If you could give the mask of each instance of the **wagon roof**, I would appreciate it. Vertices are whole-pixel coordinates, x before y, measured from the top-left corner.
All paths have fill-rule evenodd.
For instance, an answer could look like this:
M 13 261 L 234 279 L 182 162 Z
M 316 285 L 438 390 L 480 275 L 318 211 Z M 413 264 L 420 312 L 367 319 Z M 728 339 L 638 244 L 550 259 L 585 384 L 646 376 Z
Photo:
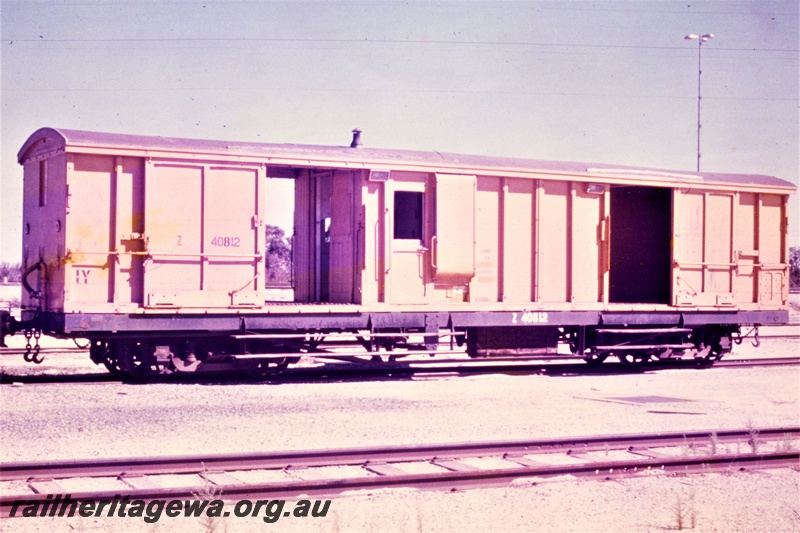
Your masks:
M 795 190 L 794 184 L 776 177 L 754 174 L 739 174 L 681 171 L 603 164 L 538 160 L 519 158 L 456 154 L 433 151 L 420 151 L 314 145 L 237 142 L 93 132 L 67 129 L 41 128 L 30 136 L 17 155 L 21 165 L 35 146 L 44 141 L 54 142 L 67 150 L 71 147 L 123 150 L 131 154 L 142 153 L 206 154 L 210 156 L 245 157 L 302 161 L 325 161 L 330 163 L 357 164 L 363 168 L 414 165 L 430 167 L 434 169 L 477 172 L 488 171 L 539 172 L 584 175 L 588 177 L 626 177 L 634 181 L 642 179 L 672 183 L 683 181 L 763 186 Z

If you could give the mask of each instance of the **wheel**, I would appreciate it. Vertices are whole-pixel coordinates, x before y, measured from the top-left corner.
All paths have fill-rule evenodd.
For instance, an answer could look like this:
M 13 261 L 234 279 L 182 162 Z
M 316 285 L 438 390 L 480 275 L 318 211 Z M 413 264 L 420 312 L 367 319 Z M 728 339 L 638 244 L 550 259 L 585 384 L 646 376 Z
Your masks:
M 280 373 L 286 370 L 291 362 L 289 358 L 286 358 L 268 363 L 260 363 L 254 373 L 261 377 L 264 377 Z
M 711 331 L 706 334 L 704 339 L 700 346 L 698 353 L 695 356 L 702 364 L 710 366 L 722 358 L 726 354 L 731 352 L 732 340 L 730 334 L 721 334 L 715 331 Z
M 722 358 L 724 354 L 729 353 L 724 350 L 717 344 L 712 346 L 710 351 L 705 357 L 701 359 L 704 365 L 710 366 Z
M 113 375 L 118 376 L 122 373 L 119 367 L 116 351 L 113 351 L 109 343 L 101 341 L 93 341 L 90 347 L 90 359 L 96 364 L 101 364 Z
M 113 342 L 113 341 L 108 343 L 105 356 L 101 361 L 112 374 L 119 375 L 125 375 L 129 377 L 139 378 L 158 373 L 164 368 L 158 362 L 151 347 L 138 343 Z
M 712 344 L 710 353 L 706 356 L 706 360 L 711 364 L 721 359 L 725 355 L 731 352 L 732 346 L 732 340 L 730 335 L 720 335 Z
M 590 365 L 599 365 L 603 363 L 606 359 L 608 357 L 608 353 L 602 353 L 592 352 L 587 354 L 584 361 Z
M 109 372 L 110 373 L 115 376 L 121 376 L 122 372 L 119 367 L 116 360 L 112 358 L 103 359 L 102 363 Z
M 617 355 L 621 363 L 625 365 L 634 366 L 642 365 L 649 361 L 650 355 L 646 353 L 642 352 L 629 352 Z
M 672 357 L 673 353 L 673 349 L 664 349 L 660 350 L 655 350 L 649 353 L 649 361 L 654 362 L 664 362 L 668 360 Z

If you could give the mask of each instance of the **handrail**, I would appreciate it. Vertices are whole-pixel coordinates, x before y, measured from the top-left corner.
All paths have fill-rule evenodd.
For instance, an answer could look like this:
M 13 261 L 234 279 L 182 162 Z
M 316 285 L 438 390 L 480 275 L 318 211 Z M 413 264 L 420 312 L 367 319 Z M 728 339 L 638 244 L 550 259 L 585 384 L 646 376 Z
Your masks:
M 685 262 L 674 260 L 674 266 L 679 268 L 684 266 L 703 267 L 703 266 L 710 267 L 738 267 L 743 266 L 752 267 L 756 267 L 764 269 L 784 269 L 789 267 L 789 263 L 764 263 L 754 262 L 749 264 L 747 263 L 740 263 L 736 262 L 732 263 L 714 262 Z
M 385 236 L 386 250 L 386 256 L 385 261 L 388 263 L 385 267 L 385 274 L 389 274 L 391 270 L 392 264 L 392 252 L 393 254 L 392 244 L 394 227 L 393 225 L 394 221 L 392 217 L 388 208 L 385 208 L 385 218 L 387 221 L 387 227 L 392 236 L 391 238 L 386 238 L 389 236 Z
M 127 252 L 125 251 L 81 251 L 69 251 L 66 257 L 73 255 L 114 255 L 119 256 L 128 255 L 132 256 L 155 257 L 161 256 L 174 257 L 218 257 L 241 258 L 254 258 L 259 260 L 263 258 L 260 254 L 235 254 L 213 253 L 198 252 L 194 253 L 180 253 L 164 252 L 142 251 Z
M 739 265 L 736 263 L 728 263 L 704 262 L 680 262 L 675 259 L 674 265 L 679 268 L 683 266 L 695 266 L 700 267 L 704 266 L 721 267 L 734 267 Z

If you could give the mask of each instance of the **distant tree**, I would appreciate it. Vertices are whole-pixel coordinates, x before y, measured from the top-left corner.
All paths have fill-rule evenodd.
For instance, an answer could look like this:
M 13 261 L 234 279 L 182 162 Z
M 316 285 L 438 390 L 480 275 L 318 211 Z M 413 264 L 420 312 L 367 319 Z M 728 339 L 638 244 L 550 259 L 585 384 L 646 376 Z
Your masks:
M 6 281 L 11 282 L 17 283 L 21 281 L 22 265 L 21 263 L 12 263 L 2 262 L 0 265 L 0 282 Z
M 266 247 L 266 269 L 267 281 L 274 282 L 290 282 L 292 271 L 292 249 L 290 240 L 287 238 L 283 229 L 279 227 L 271 225 L 265 225 Z
M 800 288 L 800 247 L 790 247 L 790 287 L 795 288 Z

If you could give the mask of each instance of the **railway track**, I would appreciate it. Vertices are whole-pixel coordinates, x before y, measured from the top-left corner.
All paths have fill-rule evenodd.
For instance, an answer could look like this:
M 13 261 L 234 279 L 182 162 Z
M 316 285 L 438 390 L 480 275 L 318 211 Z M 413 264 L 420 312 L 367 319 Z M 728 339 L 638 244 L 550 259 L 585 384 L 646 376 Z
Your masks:
M 772 358 L 747 358 L 723 360 L 717 362 L 714 366 L 724 368 L 752 368 L 768 366 L 795 366 L 800 365 L 800 357 L 774 357 Z
M 562 358 L 558 360 L 533 358 L 493 358 L 489 360 L 464 359 L 454 360 L 425 360 L 409 362 L 375 363 L 354 364 L 350 363 L 331 363 L 319 366 L 295 367 L 274 375 L 259 376 L 237 373 L 224 375 L 216 374 L 168 374 L 147 377 L 147 383 L 166 383 L 231 382 L 260 380 L 275 383 L 311 382 L 323 379 L 346 380 L 371 379 L 429 379 L 497 373 L 516 375 L 607 375 L 649 372 L 671 369 L 695 369 L 708 366 L 693 360 L 679 360 L 649 363 L 635 366 L 612 362 L 607 362 L 602 365 L 589 365 L 577 358 Z M 0 373 L 0 384 L 102 383 L 123 382 L 124 378 L 103 372 L 97 373 L 18 375 Z M 800 365 L 800 357 L 774 357 L 770 358 L 727 359 L 716 362 L 711 368 L 734 369 Z
M 332 496 L 350 491 L 405 487 L 445 490 L 536 483 L 555 476 L 569 476 L 596 479 L 665 473 L 702 473 L 800 466 L 800 427 L 785 427 L 627 435 L 613 435 L 522 441 L 401 446 L 228 455 L 81 460 L 74 461 L 0 464 L 0 516 L 8 516 L 15 501 L 23 500 L 44 502 L 56 494 L 67 495 L 77 502 L 119 499 L 143 500 L 196 498 L 210 487 L 215 498 L 225 500 Z M 85 485 L 117 486 L 103 490 L 67 490 L 66 483 L 77 478 L 91 478 Z M 162 481 L 175 473 L 188 480 L 178 486 Z M 18 493 L 11 493 L 8 483 L 16 483 Z
M 47 355 L 60 354 L 58 355 L 72 354 L 76 354 L 80 355 L 85 354 L 88 358 L 89 352 L 88 348 L 75 346 L 68 347 L 40 347 L 38 353 Z M 24 355 L 28 350 L 25 348 L 5 348 L 0 348 L 0 355 L 12 356 L 15 355 Z

